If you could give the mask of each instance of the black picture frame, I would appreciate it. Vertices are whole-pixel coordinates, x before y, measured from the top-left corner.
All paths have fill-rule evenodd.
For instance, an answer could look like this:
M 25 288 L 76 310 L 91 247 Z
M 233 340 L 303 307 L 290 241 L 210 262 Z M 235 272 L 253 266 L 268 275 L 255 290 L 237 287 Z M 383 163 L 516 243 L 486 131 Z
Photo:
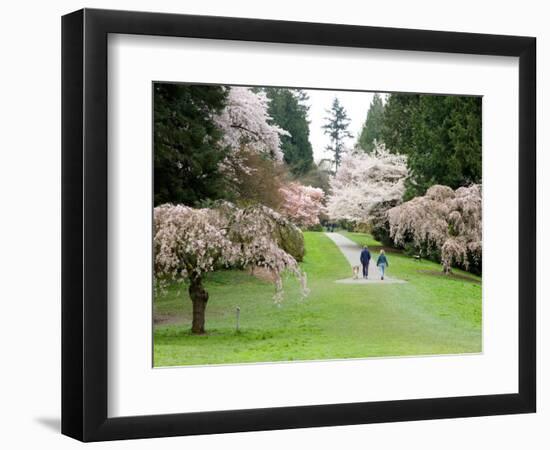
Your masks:
M 62 433 L 83 441 L 92 441 L 342 425 L 536 412 L 536 67 L 536 38 L 525 37 L 295 22 L 137 12 L 84 9 L 62 17 Z M 518 301 L 519 315 L 519 392 L 493 395 L 285 407 L 109 418 L 107 414 L 108 387 L 107 364 L 107 256 L 108 252 L 107 203 L 107 38 L 110 33 L 353 47 L 519 57 L 519 257 L 520 261 Z

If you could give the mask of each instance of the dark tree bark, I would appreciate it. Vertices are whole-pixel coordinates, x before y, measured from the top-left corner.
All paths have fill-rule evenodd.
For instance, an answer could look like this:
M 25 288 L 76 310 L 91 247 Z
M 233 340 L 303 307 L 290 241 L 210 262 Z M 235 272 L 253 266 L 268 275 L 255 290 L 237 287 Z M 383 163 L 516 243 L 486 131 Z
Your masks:
M 202 278 L 199 276 L 192 276 L 190 282 L 189 293 L 193 306 L 192 334 L 205 334 L 205 312 L 208 299 L 208 293 L 204 288 L 202 284 Z

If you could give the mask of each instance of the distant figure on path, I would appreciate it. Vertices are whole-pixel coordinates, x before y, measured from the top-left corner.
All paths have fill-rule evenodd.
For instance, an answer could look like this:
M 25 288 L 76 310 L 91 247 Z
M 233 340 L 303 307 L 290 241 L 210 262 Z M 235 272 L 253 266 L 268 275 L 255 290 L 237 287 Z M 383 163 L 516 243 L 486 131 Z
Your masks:
M 377 267 L 379 268 L 381 276 L 381 280 L 385 280 L 384 279 L 385 268 L 389 266 L 389 264 L 384 251 L 383 249 L 381 250 L 377 260 Z
M 362 250 L 360 256 L 360 261 L 362 265 L 362 270 L 363 278 L 367 279 L 368 277 L 368 269 L 371 257 L 371 255 L 366 245 L 365 245 Z

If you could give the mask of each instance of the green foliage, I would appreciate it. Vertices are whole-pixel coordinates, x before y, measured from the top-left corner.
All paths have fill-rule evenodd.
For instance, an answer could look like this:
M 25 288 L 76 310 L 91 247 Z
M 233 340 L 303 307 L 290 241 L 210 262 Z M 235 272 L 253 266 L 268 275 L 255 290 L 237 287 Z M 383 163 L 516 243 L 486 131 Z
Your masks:
M 368 111 L 366 120 L 364 124 L 358 140 L 358 146 L 368 153 L 372 152 L 374 148 L 374 141 L 380 142 L 382 137 L 382 130 L 384 122 L 384 105 L 381 96 L 377 93 L 375 93 L 372 100 Z
M 340 103 L 337 97 L 335 97 L 330 110 L 326 110 L 330 115 L 324 119 L 328 122 L 322 127 L 324 129 L 324 133 L 328 135 L 330 139 L 330 142 L 326 149 L 334 154 L 333 163 L 334 161 L 335 171 L 337 171 L 341 161 L 342 155 L 345 150 L 344 139 L 352 136 L 348 129 L 350 122 L 344 107 Z
M 389 227 L 386 222 L 379 222 L 374 224 L 371 228 L 371 232 L 374 237 L 384 245 L 389 246 L 393 246 L 393 241 L 391 238 L 389 231 Z
M 282 198 L 279 190 L 282 185 L 283 180 L 287 178 L 288 174 L 286 169 L 283 165 L 276 163 L 270 158 L 265 155 L 243 149 L 239 152 L 239 157 L 243 162 L 243 167 L 235 167 L 235 179 L 232 184 L 234 200 L 235 204 L 241 207 L 262 204 L 277 211 L 281 207 Z
M 391 275 L 409 281 L 405 284 L 345 285 L 333 281 L 351 276 L 351 268 L 338 248 L 323 233 L 305 232 L 307 252 L 302 267 L 307 272 L 311 295 L 304 300 L 300 300 L 298 283 L 292 279 L 285 283 L 285 299 L 280 308 L 272 302 L 273 288 L 271 284 L 239 271 L 223 271 L 212 273 L 205 284 L 210 294 L 207 323 L 208 335 L 194 336 L 188 332 L 191 316 L 191 305 L 184 285 L 171 285 L 165 294 L 155 299 L 157 321 L 154 332 L 154 366 L 161 366 L 350 358 L 402 355 L 469 353 L 481 351 L 481 288 L 479 284 L 426 273 L 420 271 L 440 271 L 440 266 L 429 261 L 416 261 L 405 255 L 389 254 Z M 368 235 L 346 235 L 361 244 L 377 245 Z M 235 309 L 240 306 L 240 334 L 235 331 Z
M 454 189 L 474 183 L 482 183 L 481 156 L 481 120 L 482 102 L 480 97 L 391 94 L 385 106 L 382 140 L 390 151 L 407 155 L 410 174 L 408 179 L 405 200 L 424 193 L 433 184 L 443 184 Z
M 303 261 L 305 250 L 304 236 L 300 229 L 291 223 L 287 222 L 285 223 L 277 223 L 275 230 L 275 239 L 279 247 L 289 254 L 295 259 L 300 262 Z
M 311 169 L 302 175 L 296 177 L 296 181 L 297 181 L 304 185 L 309 186 L 316 187 L 322 189 L 325 193 L 326 196 L 330 190 L 330 175 L 327 171 L 323 170 L 313 162 Z
M 154 201 L 155 205 L 169 202 L 195 205 L 206 199 L 218 199 L 224 195 L 223 180 L 217 168 L 226 155 L 226 149 L 222 148 L 220 141 L 222 136 L 213 119 L 213 115 L 221 111 L 225 104 L 227 92 L 223 86 L 210 86 L 155 83 L 154 88 Z
M 324 230 L 323 224 L 322 226 L 321 223 L 320 223 L 307 227 L 307 231 L 323 232 Z
M 291 172 L 295 175 L 302 175 L 311 169 L 313 162 L 313 153 L 311 144 L 309 140 L 309 123 L 307 119 L 307 114 L 308 108 L 306 104 L 308 98 L 304 91 L 294 89 L 278 88 L 265 88 L 266 95 L 270 100 L 268 112 L 276 125 L 290 133 L 290 136 L 281 136 L 281 146 L 284 156 L 284 161 L 288 165 Z

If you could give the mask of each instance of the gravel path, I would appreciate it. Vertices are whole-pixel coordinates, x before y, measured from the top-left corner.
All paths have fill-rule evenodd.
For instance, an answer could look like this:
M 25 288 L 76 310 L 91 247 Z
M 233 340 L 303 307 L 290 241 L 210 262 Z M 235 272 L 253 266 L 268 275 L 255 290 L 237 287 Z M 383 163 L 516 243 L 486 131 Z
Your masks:
M 380 273 L 376 265 L 376 259 L 378 254 L 372 255 L 369 266 L 369 279 L 362 279 L 362 270 L 360 260 L 360 255 L 362 248 L 357 244 L 339 233 L 329 232 L 324 233 L 335 243 L 346 258 L 350 265 L 350 278 L 335 281 L 338 283 L 355 284 L 374 284 L 383 283 L 387 284 L 396 283 L 405 283 L 406 281 L 389 276 L 388 272 L 391 273 L 391 256 L 388 256 L 389 265 L 386 269 L 384 280 L 380 280 Z M 352 268 L 354 266 L 359 266 L 360 268 L 359 279 L 353 279 Z

